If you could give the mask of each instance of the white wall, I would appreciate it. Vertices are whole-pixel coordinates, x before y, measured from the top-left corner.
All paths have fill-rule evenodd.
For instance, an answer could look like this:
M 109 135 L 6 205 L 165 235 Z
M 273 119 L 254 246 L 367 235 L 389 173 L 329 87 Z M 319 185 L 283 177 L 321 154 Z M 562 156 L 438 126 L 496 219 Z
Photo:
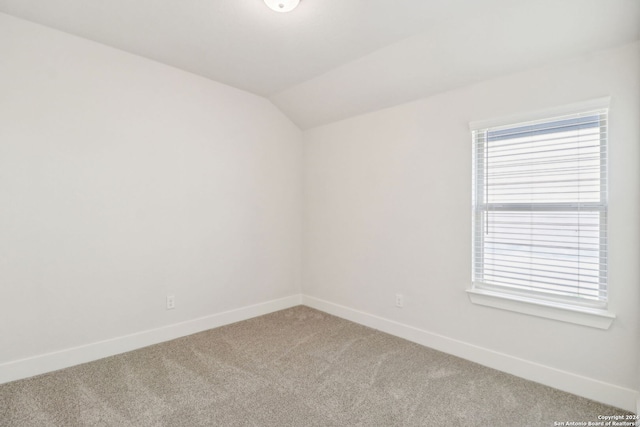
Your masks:
M 197 76 L 79 38 L 0 14 L 0 379 L 15 379 L 16 361 L 197 319 L 202 317 L 300 294 L 301 132 L 267 100 Z M 175 294 L 176 310 L 165 310 L 165 295 Z M 69 355 L 69 364 L 83 360 Z
M 310 304 L 393 331 L 423 337 L 423 341 L 472 359 L 530 377 L 538 381 L 630 409 L 635 409 L 640 332 L 638 312 L 640 273 L 640 161 L 638 44 L 634 44 L 490 81 L 317 128 L 305 132 L 305 197 L 303 261 L 303 290 Z M 618 317 L 607 331 L 470 304 L 465 290 L 470 287 L 471 245 L 471 145 L 468 122 L 496 118 L 611 95 L 610 125 L 610 308 Z M 395 293 L 404 293 L 404 309 L 395 308 Z

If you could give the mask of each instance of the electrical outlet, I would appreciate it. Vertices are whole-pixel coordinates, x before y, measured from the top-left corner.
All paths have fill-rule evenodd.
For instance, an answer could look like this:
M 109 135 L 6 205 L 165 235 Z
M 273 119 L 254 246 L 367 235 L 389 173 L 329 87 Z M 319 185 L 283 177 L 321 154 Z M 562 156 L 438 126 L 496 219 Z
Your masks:
M 401 294 L 396 294 L 396 304 L 395 302 L 396 307 L 401 308 L 403 307 L 403 295 Z
M 169 310 L 174 309 L 175 307 L 175 299 L 174 295 L 167 295 L 166 302 L 166 309 Z

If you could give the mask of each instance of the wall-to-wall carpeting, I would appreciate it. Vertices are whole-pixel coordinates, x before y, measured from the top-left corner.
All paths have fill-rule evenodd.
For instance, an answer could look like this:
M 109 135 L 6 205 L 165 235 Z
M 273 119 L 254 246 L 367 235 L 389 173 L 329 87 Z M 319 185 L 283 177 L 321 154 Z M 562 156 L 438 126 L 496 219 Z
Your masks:
M 292 308 L 113 357 L 28 379 L 0 385 L 0 426 L 380 426 L 548 426 L 569 421 L 594 422 L 602 415 L 622 415 L 626 412 L 490 369 L 303 306 Z

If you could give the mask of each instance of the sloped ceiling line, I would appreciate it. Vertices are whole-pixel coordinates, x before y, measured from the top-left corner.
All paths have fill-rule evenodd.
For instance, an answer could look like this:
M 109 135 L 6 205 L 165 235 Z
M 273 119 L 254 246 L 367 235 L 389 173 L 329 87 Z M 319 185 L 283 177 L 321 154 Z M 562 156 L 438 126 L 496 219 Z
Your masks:
M 300 127 L 305 129 L 424 97 L 479 81 L 593 51 L 633 42 L 639 38 L 640 4 L 637 0 L 486 0 L 481 2 L 469 0 L 426 1 L 422 0 L 303 0 L 293 12 L 284 14 L 270 11 L 261 0 L 184 0 L 177 2 L 170 0 L 109 0 L 0 0 L 0 11 L 164 63 L 261 96 L 267 97 Z

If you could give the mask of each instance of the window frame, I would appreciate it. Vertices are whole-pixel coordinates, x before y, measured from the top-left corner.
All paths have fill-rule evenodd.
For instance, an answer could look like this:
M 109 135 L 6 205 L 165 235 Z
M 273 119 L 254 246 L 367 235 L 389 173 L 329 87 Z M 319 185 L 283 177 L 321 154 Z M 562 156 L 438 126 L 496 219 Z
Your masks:
M 607 301 L 596 301 L 592 303 L 568 297 L 556 297 L 550 294 L 515 290 L 483 283 L 476 283 L 472 282 L 467 292 L 472 303 L 557 320 L 604 329 L 608 329 L 615 318 L 614 314 L 608 311 Z M 482 130 L 511 125 L 515 126 L 529 122 L 552 120 L 560 116 L 578 114 L 598 110 L 609 109 L 610 97 L 605 97 L 568 105 L 490 120 L 477 121 L 469 123 L 473 144 L 477 143 L 472 133 Z M 477 219 L 475 208 L 478 197 L 477 192 L 485 189 L 483 184 L 476 184 L 474 175 L 474 182 L 472 188 L 473 197 L 472 216 L 472 277 L 475 276 L 475 258 Z M 608 212 L 607 200 L 602 200 L 598 203 L 580 204 L 601 212 L 601 220 Z M 540 211 L 560 206 L 562 202 L 533 207 L 530 205 L 526 212 Z M 515 203 L 501 203 L 499 209 L 523 210 L 523 204 Z M 601 238 L 607 230 L 601 224 L 600 231 Z M 472 167 L 475 174 L 477 165 L 474 157 Z M 607 282 L 604 287 L 609 287 Z

